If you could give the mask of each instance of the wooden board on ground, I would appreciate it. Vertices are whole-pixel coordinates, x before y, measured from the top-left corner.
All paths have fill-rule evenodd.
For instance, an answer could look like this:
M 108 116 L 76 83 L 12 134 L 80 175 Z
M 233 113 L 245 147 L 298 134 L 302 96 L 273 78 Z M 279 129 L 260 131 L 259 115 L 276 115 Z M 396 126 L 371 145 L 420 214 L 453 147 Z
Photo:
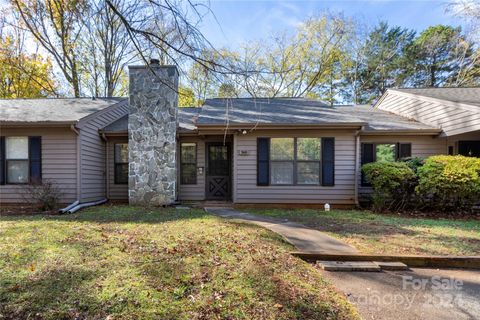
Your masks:
M 317 263 L 323 270 L 328 271 L 355 271 L 376 272 L 380 272 L 381 268 L 376 264 L 372 262 L 364 261 L 317 261 Z

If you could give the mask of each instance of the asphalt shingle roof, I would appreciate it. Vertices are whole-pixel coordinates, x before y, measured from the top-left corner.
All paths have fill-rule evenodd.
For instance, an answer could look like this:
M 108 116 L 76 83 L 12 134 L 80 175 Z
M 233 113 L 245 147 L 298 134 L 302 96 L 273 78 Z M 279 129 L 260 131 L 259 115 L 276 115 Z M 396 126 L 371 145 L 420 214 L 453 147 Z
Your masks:
M 94 99 L 88 98 L 73 98 L 49 99 L 6 99 L 0 100 L 0 122 L 75 122 L 91 114 L 104 109 L 123 100 L 126 101 L 126 98 L 98 98 Z
M 368 106 L 330 106 L 317 100 L 298 98 L 285 98 L 265 99 L 242 98 L 238 99 L 207 99 L 198 118 L 197 125 L 221 125 L 226 124 L 227 112 L 230 125 L 241 124 L 280 124 L 299 125 L 310 124 L 314 125 L 329 124 L 366 124 L 366 130 L 427 130 L 435 128 L 416 121 Z
M 389 90 L 408 93 L 426 97 L 434 98 L 448 101 L 453 102 L 475 105 L 480 107 L 480 87 L 473 87 L 469 88 L 415 88 L 393 89 Z
M 200 108 L 187 108 L 183 107 L 178 109 L 179 130 L 185 132 L 191 131 L 196 129 L 195 121 L 197 119 Z M 128 129 L 128 115 L 126 115 L 111 123 L 101 130 L 106 133 L 111 133 L 126 132 Z

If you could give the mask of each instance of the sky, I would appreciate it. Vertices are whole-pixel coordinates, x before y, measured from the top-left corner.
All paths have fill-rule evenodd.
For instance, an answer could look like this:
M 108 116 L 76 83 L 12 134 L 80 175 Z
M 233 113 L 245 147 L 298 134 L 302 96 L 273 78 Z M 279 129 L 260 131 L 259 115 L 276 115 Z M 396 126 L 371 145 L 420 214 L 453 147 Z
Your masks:
M 245 0 L 241 1 L 225 0 L 210 0 L 210 8 L 214 15 L 207 16 L 200 28 L 206 37 L 216 48 L 225 47 L 233 48 L 246 42 L 268 38 L 273 33 L 277 33 L 294 29 L 297 25 L 309 17 L 327 10 L 331 12 L 342 12 L 347 16 L 353 17 L 363 23 L 369 25 L 374 25 L 380 21 L 385 20 L 391 25 L 397 25 L 420 31 L 431 25 L 440 24 L 461 25 L 460 21 L 445 12 L 445 7 L 449 0 L 428 0 L 404 1 L 386 0 L 354 1 L 339 0 L 335 1 L 261 1 Z

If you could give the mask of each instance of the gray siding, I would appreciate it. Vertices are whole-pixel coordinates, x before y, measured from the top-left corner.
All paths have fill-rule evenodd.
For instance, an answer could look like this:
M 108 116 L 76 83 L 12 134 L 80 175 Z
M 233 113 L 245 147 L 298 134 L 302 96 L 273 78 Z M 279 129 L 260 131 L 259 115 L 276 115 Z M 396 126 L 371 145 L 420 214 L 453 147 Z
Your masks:
M 338 131 L 306 130 L 293 132 L 284 130 L 285 131 L 259 131 L 245 135 L 239 135 L 235 137 L 234 164 L 234 179 L 233 179 L 235 194 L 234 198 L 236 203 L 290 204 L 294 203 L 315 204 L 321 204 L 325 203 L 350 205 L 355 203 L 354 194 L 355 137 L 353 131 Z M 256 159 L 257 137 L 335 137 L 335 185 L 331 187 L 315 186 L 256 186 L 257 179 L 256 175 L 257 167 Z M 247 155 L 239 155 L 239 151 L 244 151 Z
M 115 184 L 114 175 L 114 147 L 115 143 L 128 143 L 128 138 L 126 137 L 120 138 L 122 137 L 109 137 L 107 144 L 107 183 L 108 183 L 107 187 L 108 191 L 107 194 L 107 198 L 111 200 L 128 200 L 128 184 Z
M 77 135 L 68 128 L 19 128 L 11 129 L 2 127 L 1 136 L 42 136 L 42 178 L 53 182 L 58 186 L 62 193 L 61 200 L 62 203 L 70 203 L 76 200 L 77 196 Z M 17 203 L 21 203 L 25 202 L 25 194 L 26 188 L 21 185 L 0 185 L 0 204 Z
M 379 109 L 392 112 L 396 114 L 422 122 L 442 129 L 447 136 L 465 133 L 473 131 L 480 130 L 480 107 L 471 105 L 465 105 L 424 97 L 396 91 L 394 90 L 389 90 L 377 105 Z
M 179 181 L 179 191 L 178 200 L 205 200 L 205 141 L 199 137 L 180 137 L 178 148 L 180 148 L 180 144 L 184 142 L 193 142 L 197 144 L 197 167 L 203 167 L 203 174 L 199 175 L 197 169 L 197 183 L 194 185 L 184 185 L 180 184 L 180 178 Z M 180 160 L 178 160 L 179 169 L 178 171 L 180 175 Z M 178 154 L 180 158 L 180 149 L 178 149 Z
M 80 167 L 81 191 L 80 198 L 81 202 L 100 200 L 106 197 L 106 168 L 105 164 L 106 160 L 105 143 L 97 131 L 128 113 L 128 106 L 125 102 L 120 104 L 110 107 L 85 119 L 79 124 L 80 132 L 80 155 L 81 169 Z
M 465 141 L 472 140 L 476 140 L 480 141 L 480 130 L 478 131 L 473 132 L 452 136 L 447 138 L 447 144 L 448 146 L 452 146 L 454 149 L 454 154 L 458 154 L 458 141 L 467 140 Z

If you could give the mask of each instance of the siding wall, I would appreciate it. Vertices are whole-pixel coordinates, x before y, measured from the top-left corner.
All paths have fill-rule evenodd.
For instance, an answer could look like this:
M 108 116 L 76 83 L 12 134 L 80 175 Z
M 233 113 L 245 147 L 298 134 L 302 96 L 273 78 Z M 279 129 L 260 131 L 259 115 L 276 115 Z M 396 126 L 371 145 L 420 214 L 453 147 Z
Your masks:
M 107 180 L 108 186 L 107 198 L 113 200 L 128 200 L 128 184 L 115 184 L 114 177 L 114 147 L 115 143 L 128 143 L 128 137 L 109 137 L 107 144 Z
M 81 202 L 95 201 L 100 200 L 106 197 L 106 169 L 105 164 L 106 160 L 105 143 L 97 131 L 128 113 L 128 106 L 125 102 L 114 107 L 110 107 L 79 124 L 81 145 L 80 146 L 80 152 L 81 166 L 80 170 L 81 184 Z
M 0 136 L 42 136 L 42 178 L 45 180 L 51 180 L 58 186 L 62 193 L 61 202 L 67 204 L 75 201 L 77 197 L 77 135 L 68 128 L 1 128 Z M 23 185 L 0 185 L 0 204 L 17 203 L 25 202 L 24 196 L 26 189 Z
M 454 153 L 458 155 L 458 141 L 467 140 L 465 141 L 472 140 L 476 140 L 480 141 L 480 130 L 478 131 L 473 132 L 452 136 L 447 138 L 447 145 L 449 146 L 453 146 L 454 148 Z
M 480 107 L 472 106 L 463 106 L 450 103 L 447 102 L 443 103 L 439 101 L 431 99 L 388 90 L 385 97 L 378 105 L 378 108 L 384 110 L 392 112 L 442 129 L 447 136 L 465 133 L 473 131 L 480 130 Z
M 236 203 L 262 203 L 266 204 L 287 203 L 323 204 L 327 202 L 333 204 L 354 204 L 354 190 L 355 140 L 354 131 L 324 131 L 320 130 L 286 131 L 259 131 L 245 135 L 239 135 L 235 137 L 235 148 L 233 153 L 234 161 L 234 185 L 235 195 L 234 199 Z M 335 185 L 331 187 L 317 186 L 257 186 L 256 182 L 257 160 L 257 137 L 335 137 Z M 239 155 L 239 151 L 246 151 L 246 155 Z
M 199 137 L 180 137 L 178 145 L 178 152 L 179 158 L 180 156 L 180 144 L 184 142 L 193 142 L 197 144 L 197 167 L 203 167 L 203 174 L 199 175 L 197 169 L 197 183 L 194 185 L 184 185 L 180 184 L 180 177 L 178 178 L 179 186 L 179 191 L 178 200 L 204 200 L 205 198 L 205 141 Z M 180 174 L 180 158 L 178 159 L 179 176 Z
M 412 136 L 361 136 L 360 140 L 362 144 L 363 143 L 395 143 L 399 142 L 404 143 L 412 143 L 412 157 L 428 157 L 434 155 L 443 154 L 447 154 L 448 149 L 447 146 L 447 137 L 419 136 Z M 360 197 L 371 192 L 371 187 L 364 187 L 360 186 L 359 191 Z M 360 176 L 360 171 L 359 174 L 359 183 L 361 183 Z M 359 160 L 361 161 L 361 157 Z

